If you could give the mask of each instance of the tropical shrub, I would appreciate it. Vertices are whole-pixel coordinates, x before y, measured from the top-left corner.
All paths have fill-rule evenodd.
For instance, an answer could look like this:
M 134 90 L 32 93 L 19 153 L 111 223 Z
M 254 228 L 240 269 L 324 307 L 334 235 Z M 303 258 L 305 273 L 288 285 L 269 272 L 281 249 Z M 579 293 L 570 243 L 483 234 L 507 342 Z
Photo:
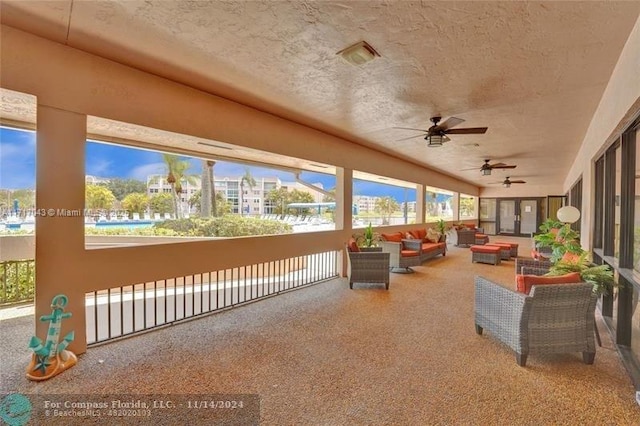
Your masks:
M 293 232 L 291 225 L 285 224 L 277 221 L 248 217 L 243 217 L 235 215 L 224 215 L 226 216 L 211 218 L 194 218 L 175 220 L 169 220 L 155 224 L 154 228 L 169 229 L 183 236 L 222 237 L 233 237 L 263 235 L 284 234 Z
M 35 263 L 32 259 L 25 261 L 12 261 L 0 262 L 0 304 L 20 302 L 33 300 L 35 293 Z
M 549 274 L 554 276 L 563 275 L 573 272 L 578 272 L 582 280 L 593 285 L 594 291 L 599 294 L 608 294 L 610 289 L 617 286 L 612 271 L 608 265 L 594 265 L 591 260 L 590 256 L 588 252 L 583 252 L 578 259 L 569 261 L 565 260 L 560 260 L 551 266 Z
M 180 236 L 180 234 L 170 229 L 147 227 L 132 228 L 120 227 L 87 227 L 85 230 L 85 235 L 94 236 L 168 236 Z

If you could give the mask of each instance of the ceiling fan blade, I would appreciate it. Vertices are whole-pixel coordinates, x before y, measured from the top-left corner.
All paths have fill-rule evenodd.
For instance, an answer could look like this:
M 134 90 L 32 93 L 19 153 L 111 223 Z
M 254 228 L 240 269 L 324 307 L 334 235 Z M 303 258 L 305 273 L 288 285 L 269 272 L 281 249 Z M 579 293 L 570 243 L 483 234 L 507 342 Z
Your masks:
M 403 141 L 415 138 L 420 137 L 424 138 L 426 136 L 423 134 L 419 134 L 421 135 L 416 135 L 400 139 L 394 141 Z
M 489 129 L 486 127 L 479 127 L 477 128 L 467 128 L 457 129 L 445 130 L 445 133 L 450 134 L 483 134 Z
M 401 127 L 393 127 L 393 129 L 413 130 L 416 131 L 428 132 L 428 130 L 424 129 L 411 128 Z
M 464 122 L 465 120 L 454 117 L 450 117 L 442 123 L 437 126 L 442 130 L 446 130 L 458 125 Z
M 526 181 L 520 180 L 511 180 L 510 182 L 513 184 L 522 184 L 526 183 Z
M 476 170 L 480 170 L 480 168 L 476 167 L 472 168 L 462 169 L 459 171 L 465 171 Z
M 494 165 L 490 167 L 493 169 L 513 169 L 517 167 L 516 165 L 508 165 L 505 164 L 501 165 Z

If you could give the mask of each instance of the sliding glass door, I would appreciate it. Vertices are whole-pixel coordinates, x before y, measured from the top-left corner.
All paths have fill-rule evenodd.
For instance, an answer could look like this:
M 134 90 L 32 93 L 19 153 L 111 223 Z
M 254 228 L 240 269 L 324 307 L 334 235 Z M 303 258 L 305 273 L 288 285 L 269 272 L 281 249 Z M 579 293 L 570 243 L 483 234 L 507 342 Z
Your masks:
M 498 200 L 499 210 L 499 234 L 504 235 L 513 235 L 517 233 L 516 230 L 518 222 L 518 218 L 516 212 L 516 200 Z
M 498 199 L 498 234 L 502 235 L 523 236 L 529 236 L 537 231 L 540 219 L 540 208 L 541 200 L 536 198 L 528 199 L 515 198 L 513 199 Z

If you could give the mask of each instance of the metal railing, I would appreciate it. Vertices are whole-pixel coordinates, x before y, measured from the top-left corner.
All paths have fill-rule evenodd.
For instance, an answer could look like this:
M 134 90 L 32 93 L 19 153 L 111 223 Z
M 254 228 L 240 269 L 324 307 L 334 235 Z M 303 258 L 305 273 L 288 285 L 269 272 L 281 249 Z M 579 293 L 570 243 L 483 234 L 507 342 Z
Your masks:
M 31 259 L 29 260 L 16 260 L 0 262 L 0 305 L 33 301 L 35 293 L 35 260 Z
M 87 333 L 87 343 L 91 345 L 149 330 L 154 328 L 232 307 L 333 278 L 338 277 L 338 250 L 314 254 L 229 269 L 119 287 L 87 293 L 85 298 Z

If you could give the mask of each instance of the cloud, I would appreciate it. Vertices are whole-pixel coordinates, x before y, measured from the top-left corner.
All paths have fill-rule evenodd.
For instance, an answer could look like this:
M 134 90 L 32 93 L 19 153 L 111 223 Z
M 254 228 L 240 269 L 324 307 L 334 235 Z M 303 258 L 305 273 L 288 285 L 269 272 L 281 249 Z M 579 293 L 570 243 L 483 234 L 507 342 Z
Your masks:
M 134 179 L 140 180 L 146 182 L 148 176 L 156 174 L 162 174 L 166 173 L 166 167 L 164 162 L 156 162 L 138 166 L 134 168 L 128 173 L 127 177 Z
M 92 159 L 86 159 L 86 170 L 87 174 L 101 177 L 110 176 L 111 172 L 112 161 L 108 159 L 104 158 L 96 158 Z
M 262 178 L 270 178 L 277 177 L 284 181 L 293 181 L 294 177 L 293 173 L 275 169 L 253 166 L 248 166 L 244 164 L 220 161 L 214 165 L 214 174 L 218 176 L 239 177 L 245 175 L 247 168 L 255 179 Z M 200 171 L 200 168 L 192 168 L 192 170 L 196 170 Z

